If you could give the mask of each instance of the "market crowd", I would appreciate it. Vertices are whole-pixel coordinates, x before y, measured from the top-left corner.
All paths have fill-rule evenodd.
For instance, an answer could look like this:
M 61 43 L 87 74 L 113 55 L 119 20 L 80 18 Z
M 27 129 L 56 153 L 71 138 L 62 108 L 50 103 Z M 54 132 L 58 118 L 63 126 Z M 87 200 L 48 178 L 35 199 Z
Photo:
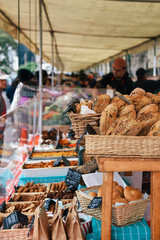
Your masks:
M 82 70 L 77 73 L 73 73 L 70 75 L 61 75 L 64 77 L 60 77 L 58 82 L 56 76 L 54 82 L 54 86 L 60 85 L 64 87 L 75 88 L 81 88 L 112 89 L 121 93 L 122 94 L 129 94 L 134 88 L 138 87 L 143 89 L 148 92 L 154 93 L 158 93 L 160 90 L 160 80 L 147 80 L 147 71 L 142 68 L 137 69 L 136 74 L 137 80 L 134 82 L 127 71 L 127 65 L 126 61 L 122 58 L 118 57 L 113 63 L 111 72 L 101 77 L 98 74 L 91 72 L 87 74 Z M 6 101 L 9 101 L 10 105 L 10 110 L 12 110 L 26 102 L 30 98 L 34 97 L 38 93 L 39 79 L 39 70 L 34 74 L 26 69 L 20 69 L 16 78 L 9 87 L 7 84 L 7 79 L 9 76 L 4 72 L 0 70 L 0 116 L 4 115 L 7 112 Z M 42 70 L 42 85 L 46 87 L 51 87 L 51 75 L 48 75 L 46 70 Z M 56 92 L 52 92 L 48 90 L 45 91 L 53 96 L 58 96 Z

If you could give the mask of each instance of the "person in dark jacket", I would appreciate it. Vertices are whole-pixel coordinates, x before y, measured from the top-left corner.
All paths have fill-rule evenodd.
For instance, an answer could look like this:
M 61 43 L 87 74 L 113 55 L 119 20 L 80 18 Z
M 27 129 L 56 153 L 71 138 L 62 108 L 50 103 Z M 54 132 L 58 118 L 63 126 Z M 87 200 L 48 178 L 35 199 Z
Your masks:
M 103 76 L 102 80 L 100 81 L 102 88 L 105 88 L 110 87 L 115 90 L 118 91 L 123 94 L 130 94 L 130 93 L 134 88 L 134 84 L 131 78 L 130 78 L 126 68 L 127 66 L 126 61 L 122 58 L 118 57 L 114 62 L 112 66 L 113 69 L 112 72 L 108 74 Z M 110 86 L 107 86 L 108 85 Z
M 150 92 L 154 94 L 160 87 L 160 80 L 154 81 L 156 80 L 147 80 L 147 71 L 143 68 L 139 68 L 136 72 L 137 77 L 137 81 L 135 83 L 135 87 L 141 88 L 145 90 L 146 92 Z

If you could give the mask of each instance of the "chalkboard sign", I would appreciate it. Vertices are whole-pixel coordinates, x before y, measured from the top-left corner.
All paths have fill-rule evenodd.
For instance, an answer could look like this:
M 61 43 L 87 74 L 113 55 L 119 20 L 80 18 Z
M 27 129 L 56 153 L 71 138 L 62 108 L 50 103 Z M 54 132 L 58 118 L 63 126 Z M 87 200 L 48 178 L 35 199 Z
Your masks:
M 78 146 L 83 139 L 84 135 L 89 134 L 96 135 L 97 134 L 93 127 L 89 124 L 88 123 L 83 133 L 79 139 L 76 144 L 76 150 L 77 154 L 79 150 L 78 147 Z
M 74 187 L 76 189 L 77 189 L 80 182 L 82 173 L 79 172 L 72 169 L 69 169 L 67 173 L 67 175 L 65 181 L 67 186 L 71 186 L 70 185 Z
M 60 157 L 56 159 L 58 160 L 54 161 L 53 166 L 55 167 L 59 165 L 62 160 L 66 166 L 69 166 L 70 165 L 70 161 L 68 161 L 63 155 Z
M 62 149 L 64 147 L 58 142 L 55 148 L 56 149 Z
M 13 225 L 17 223 L 21 223 L 23 225 L 28 225 L 28 220 L 27 216 L 23 214 L 18 211 L 16 211 L 14 212 L 5 218 L 3 220 L 4 225 L 4 229 L 10 229 Z
M 102 201 L 102 197 L 94 197 L 88 206 L 89 209 L 92 209 L 97 208 L 101 205 Z
M 4 213 L 6 209 L 6 204 L 4 200 L 0 206 L 0 212 L 3 213 Z

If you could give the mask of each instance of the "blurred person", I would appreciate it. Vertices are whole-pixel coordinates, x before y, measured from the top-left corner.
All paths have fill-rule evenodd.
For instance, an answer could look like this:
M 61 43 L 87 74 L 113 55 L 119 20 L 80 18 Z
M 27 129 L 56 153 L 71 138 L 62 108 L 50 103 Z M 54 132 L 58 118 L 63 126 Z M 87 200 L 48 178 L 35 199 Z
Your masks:
M 122 58 L 118 57 L 114 62 L 112 66 L 113 71 L 108 74 L 103 76 L 102 80 L 100 82 L 102 88 L 107 88 L 108 86 L 106 85 L 108 85 L 113 89 L 120 92 L 120 93 L 125 94 L 130 94 L 130 93 L 134 88 L 134 84 L 127 71 L 127 65 L 126 61 Z
M 136 72 L 137 77 L 137 81 L 135 83 L 135 87 L 138 87 L 143 89 L 147 92 L 156 93 L 156 92 L 160 87 L 160 80 L 147 80 L 147 73 L 148 71 L 143 68 L 139 68 Z
M 10 102 L 10 105 L 12 103 L 15 90 L 16 90 L 16 88 L 18 85 L 20 81 L 18 78 L 18 77 L 14 80 L 13 81 L 11 85 L 7 87 L 6 92 L 6 94 Z
M 46 85 L 48 78 L 48 76 L 47 71 L 42 69 L 42 85 Z M 35 82 L 36 80 L 39 85 L 39 71 L 36 71 L 35 74 Z
M 9 76 L 4 72 L 1 70 L 0 71 L 0 116 L 5 115 L 6 113 L 6 106 L 5 101 L 2 94 L 3 89 L 6 89 L 6 80 Z

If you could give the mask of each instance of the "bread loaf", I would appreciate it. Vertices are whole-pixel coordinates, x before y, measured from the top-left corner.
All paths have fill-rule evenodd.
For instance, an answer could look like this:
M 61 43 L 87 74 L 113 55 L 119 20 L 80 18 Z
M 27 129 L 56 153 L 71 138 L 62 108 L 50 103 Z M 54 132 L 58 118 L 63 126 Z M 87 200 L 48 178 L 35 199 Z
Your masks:
M 97 96 L 94 100 L 92 106 L 92 110 L 93 110 L 97 113 L 101 113 L 110 102 L 110 96 L 105 94 L 104 94 Z
M 134 118 L 132 119 L 136 119 L 136 115 L 135 106 L 133 105 L 128 105 L 126 106 L 122 109 L 120 113 L 120 117 L 124 116 L 128 118 L 129 117 Z
M 132 104 L 134 104 L 136 112 L 141 111 L 139 110 L 143 108 L 143 107 L 148 105 L 151 104 L 151 99 L 144 96 L 137 95 L 133 95 L 132 98 Z
M 156 112 L 148 112 L 146 113 L 145 113 L 141 115 L 139 115 L 141 116 L 137 118 L 137 121 L 141 123 L 142 125 L 142 129 L 145 128 L 149 128 L 153 126 L 156 122 L 160 120 L 160 113 Z
M 101 135 L 105 135 L 107 130 L 108 130 L 111 125 L 116 118 L 118 113 L 118 109 L 116 104 L 114 103 L 110 104 L 103 110 L 103 111 L 100 118 L 100 131 Z
M 122 135 L 135 136 L 140 132 L 142 128 L 142 124 L 136 120 L 132 118 L 127 118 L 124 116 L 122 117 L 121 117 L 115 120 L 106 133 L 106 135 Z
M 95 192 L 91 192 L 90 191 L 89 196 L 96 197 L 97 197 L 97 193 Z
M 80 103 L 79 103 L 76 108 L 76 112 L 79 113 L 80 113 L 81 109 L 82 104 L 83 105 L 86 106 L 90 109 L 92 109 L 92 107 L 93 101 L 87 101 L 89 102 L 85 101 Z
M 157 122 L 151 127 L 149 132 L 148 135 L 149 136 L 160 136 L 160 121 Z
M 141 109 L 137 114 L 137 118 L 138 118 L 142 115 L 149 112 L 158 112 L 158 106 L 155 104 L 150 104 L 146 106 Z
M 130 94 L 130 96 L 137 95 L 141 96 L 145 96 L 146 93 L 144 89 L 140 88 L 135 88 Z
M 124 189 L 124 197 L 129 201 L 135 201 L 139 200 L 143 198 L 142 195 L 141 191 L 138 189 L 136 189 L 130 186 L 126 186 Z

